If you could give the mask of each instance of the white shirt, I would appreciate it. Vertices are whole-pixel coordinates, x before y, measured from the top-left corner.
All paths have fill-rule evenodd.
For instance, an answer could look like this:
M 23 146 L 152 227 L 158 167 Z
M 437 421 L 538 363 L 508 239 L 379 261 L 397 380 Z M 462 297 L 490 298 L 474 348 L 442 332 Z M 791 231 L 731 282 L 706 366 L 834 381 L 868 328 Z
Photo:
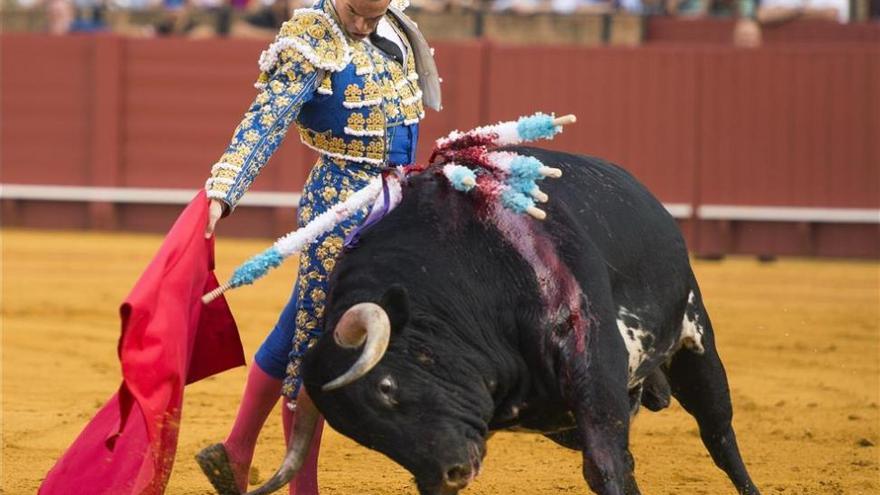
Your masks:
M 405 68 L 408 54 L 405 45 L 395 30 L 384 16 L 379 22 L 376 29 L 376 33 L 380 36 L 389 40 L 396 44 L 400 49 L 403 56 L 403 65 Z M 369 38 L 365 38 L 363 42 L 370 43 Z

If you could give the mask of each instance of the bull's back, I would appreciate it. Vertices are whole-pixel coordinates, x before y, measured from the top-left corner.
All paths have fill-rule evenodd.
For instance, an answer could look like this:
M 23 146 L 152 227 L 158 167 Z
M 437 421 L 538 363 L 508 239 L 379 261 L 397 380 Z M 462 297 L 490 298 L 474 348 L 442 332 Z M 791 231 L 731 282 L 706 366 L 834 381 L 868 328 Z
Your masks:
M 548 211 L 547 228 L 552 230 L 557 223 L 574 223 L 581 227 L 577 230 L 583 238 L 562 241 L 583 243 L 586 249 L 595 249 L 607 264 L 612 278 L 651 283 L 682 279 L 683 271 L 689 272 L 686 247 L 676 221 L 646 187 L 622 168 L 598 158 L 535 148 L 516 148 L 519 153 L 535 156 L 546 165 L 563 169 L 562 178 L 545 180 L 539 185 L 550 197 L 549 203 L 543 206 Z

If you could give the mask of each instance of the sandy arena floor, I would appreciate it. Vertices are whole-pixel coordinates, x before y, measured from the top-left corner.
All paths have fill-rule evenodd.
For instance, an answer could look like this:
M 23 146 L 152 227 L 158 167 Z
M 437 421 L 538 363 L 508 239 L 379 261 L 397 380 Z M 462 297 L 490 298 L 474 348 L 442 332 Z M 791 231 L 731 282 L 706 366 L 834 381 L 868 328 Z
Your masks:
M 880 494 L 880 263 L 787 260 L 766 264 L 743 258 L 717 262 L 696 262 L 695 268 L 716 329 L 719 350 L 728 372 L 734 403 L 736 428 L 744 458 L 763 494 Z M 117 308 L 162 240 L 159 236 L 6 231 L 2 233 L 3 330 L 2 343 L 2 494 L 34 494 L 44 475 L 93 414 L 116 389 L 120 378 L 115 346 L 118 335 Z M 714 465 L 700 442 L 693 419 L 676 405 L 660 413 L 641 412 L 635 423 L 632 442 L 640 485 L 646 495 L 734 493 L 727 479 Z M 532 495 L 589 493 L 580 474 L 580 456 L 533 435 L 498 434 L 490 442 L 484 473 L 465 493 L 471 495 Z M 210 487 L 191 458 L 199 448 L 223 438 L 231 424 L 245 376 L 243 367 L 188 387 L 177 461 L 167 492 L 171 494 L 208 494 Z M 323 494 L 415 494 L 409 475 L 394 463 L 332 432 L 327 433 L 320 466 Z M 295 270 L 291 263 L 256 286 L 236 290 L 229 296 L 250 358 L 285 301 Z M 257 453 L 255 478 L 263 479 L 273 471 L 282 454 L 279 413 L 265 429 Z M 224 279 L 235 265 L 269 242 L 221 240 L 217 247 L 218 275 Z

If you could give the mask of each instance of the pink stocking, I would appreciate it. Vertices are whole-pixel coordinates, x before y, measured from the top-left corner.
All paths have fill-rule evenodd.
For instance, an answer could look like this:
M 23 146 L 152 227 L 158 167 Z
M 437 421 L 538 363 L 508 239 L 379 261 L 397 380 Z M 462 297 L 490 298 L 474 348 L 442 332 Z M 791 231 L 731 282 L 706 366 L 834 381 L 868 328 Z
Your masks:
M 296 478 L 291 482 L 289 490 L 289 495 L 318 495 L 317 466 L 322 432 L 324 421 L 321 417 L 316 424 L 314 437 L 310 447 L 308 456 Z M 289 445 L 290 437 L 290 431 L 293 424 L 295 413 L 289 410 L 285 401 L 282 408 L 282 418 L 285 436 Z M 305 394 L 304 386 L 299 394 Z
M 240 405 L 233 427 L 224 443 L 238 487 L 242 492 L 246 491 L 248 479 L 248 473 L 252 460 L 258 436 L 268 416 L 280 397 L 281 381 L 265 373 L 255 362 L 250 369 Z

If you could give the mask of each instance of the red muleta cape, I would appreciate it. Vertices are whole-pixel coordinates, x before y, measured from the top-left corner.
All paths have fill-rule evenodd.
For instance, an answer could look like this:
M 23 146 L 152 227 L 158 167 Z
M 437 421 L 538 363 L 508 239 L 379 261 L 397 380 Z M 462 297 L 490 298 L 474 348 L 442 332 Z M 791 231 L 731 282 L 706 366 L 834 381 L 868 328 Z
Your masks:
M 98 412 L 47 475 L 39 490 L 39 495 L 102 494 L 124 495 L 163 493 L 172 468 L 176 451 L 184 385 L 245 363 L 242 346 L 234 320 L 225 299 L 220 297 L 207 306 L 201 303 L 201 296 L 219 285 L 214 275 L 213 238 L 205 240 L 204 233 L 208 212 L 208 203 L 204 192 L 200 192 L 185 209 L 170 230 L 158 252 L 120 308 L 122 331 L 118 345 L 123 381 L 118 391 Z

